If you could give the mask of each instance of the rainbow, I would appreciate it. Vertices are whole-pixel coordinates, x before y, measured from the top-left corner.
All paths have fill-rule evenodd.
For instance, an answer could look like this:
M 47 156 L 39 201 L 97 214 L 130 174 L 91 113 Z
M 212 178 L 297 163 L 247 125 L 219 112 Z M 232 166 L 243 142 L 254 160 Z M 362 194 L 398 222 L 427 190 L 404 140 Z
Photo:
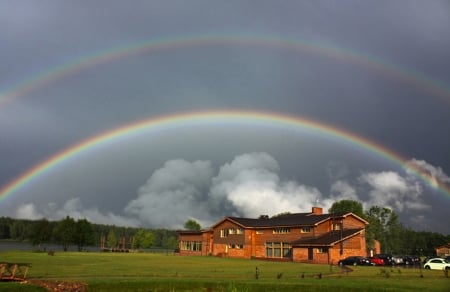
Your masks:
M 402 156 L 383 146 L 358 135 L 339 128 L 309 119 L 277 113 L 254 111 L 206 111 L 204 112 L 197 112 L 179 113 L 142 120 L 108 131 L 87 139 L 62 151 L 29 169 L 0 189 L 0 201 L 23 188 L 58 166 L 70 161 L 80 155 L 121 140 L 129 139 L 150 132 L 166 131 L 184 127 L 204 125 L 243 125 L 258 125 L 280 127 L 284 129 L 305 130 L 312 133 L 346 143 L 364 150 L 395 163 L 421 178 L 429 185 L 450 197 L 450 188 L 436 180 L 418 167 L 409 163 Z
M 372 56 L 351 50 L 338 47 L 328 44 L 290 38 L 261 35 L 198 35 L 183 37 L 165 38 L 119 46 L 100 51 L 74 59 L 70 61 L 46 70 L 9 88 L 0 93 L 0 108 L 16 99 L 55 82 L 63 78 L 93 67 L 136 55 L 153 53 L 166 51 L 210 46 L 214 47 L 225 46 L 272 47 L 296 52 L 312 54 L 353 64 L 389 77 L 424 91 L 430 93 L 446 102 L 450 102 L 450 88 L 445 84 L 432 79 L 423 74 L 380 59 Z

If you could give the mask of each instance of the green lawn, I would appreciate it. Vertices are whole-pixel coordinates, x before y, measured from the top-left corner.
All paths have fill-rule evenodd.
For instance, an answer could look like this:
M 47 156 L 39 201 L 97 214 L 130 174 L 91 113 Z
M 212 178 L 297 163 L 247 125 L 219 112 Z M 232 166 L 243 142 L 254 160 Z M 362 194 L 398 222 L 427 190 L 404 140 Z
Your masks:
M 414 290 L 433 291 L 449 291 L 450 281 L 442 271 L 423 270 L 421 275 L 420 269 L 367 267 L 351 267 L 355 271 L 343 274 L 337 266 L 273 262 L 253 260 L 207 257 L 186 257 L 162 254 L 138 253 L 128 253 L 60 252 L 51 257 L 44 253 L 11 251 L 9 252 L 0 252 L 0 261 L 15 262 L 29 262 L 33 265 L 28 274 L 29 279 L 39 280 L 80 281 L 87 283 L 89 291 L 300 291 L 410 291 Z M 44 291 L 35 287 L 16 283 L 0 283 L 0 290 Z M 254 276 L 257 266 L 259 271 L 258 279 Z

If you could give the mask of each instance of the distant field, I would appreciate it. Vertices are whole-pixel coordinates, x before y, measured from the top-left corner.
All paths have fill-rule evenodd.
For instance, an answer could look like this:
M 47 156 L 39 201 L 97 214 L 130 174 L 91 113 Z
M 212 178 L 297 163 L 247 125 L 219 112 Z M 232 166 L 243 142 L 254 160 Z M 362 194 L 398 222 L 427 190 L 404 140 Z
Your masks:
M 450 279 L 446 277 L 443 271 L 435 271 L 406 268 L 362 267 L 350 267 L 355 271 L 343 274 L 337 266 L 273 262 L 253 260 L 207 257 L 185 257 L 166 254 L 132 253 L 58 252 L 53 256 L 49 256 L 45 253 L 14 251 L 0 252 L 0 262 L 29 262 L 33 265 L 27 277 L 33 281 L 50 281 L 83 282 L 87 284 L 89 291 L 301 291 L 410 291 L 414 290 L 431 291 L 449 291 Z M 0 284 L 0 290 L 45 291 L 41 288 L 17 283 L 4 283 Z M 259 278 L 255 278 L 256 266 L 259 272 Z

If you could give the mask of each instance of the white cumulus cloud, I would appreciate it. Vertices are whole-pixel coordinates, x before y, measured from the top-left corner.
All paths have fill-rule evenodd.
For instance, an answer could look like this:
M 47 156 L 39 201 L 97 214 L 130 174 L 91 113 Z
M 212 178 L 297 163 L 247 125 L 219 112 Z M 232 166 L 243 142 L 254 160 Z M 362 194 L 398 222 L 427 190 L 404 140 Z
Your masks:
M 368 185 L 370 189 L 368 194 L 369 196 L 369 200 L 368 205 L 371 206 L 378 205 L 376 206 L 388 207 L 396 211 L 417 210 L 429 209 L 431 207 L 425 203 L 423 199 L 422 187 L 417 180 L 410 180 L 393 171 L 385 171 L 383 172 L 372 172 L 361 175 L 359 179 L 361 183 Z

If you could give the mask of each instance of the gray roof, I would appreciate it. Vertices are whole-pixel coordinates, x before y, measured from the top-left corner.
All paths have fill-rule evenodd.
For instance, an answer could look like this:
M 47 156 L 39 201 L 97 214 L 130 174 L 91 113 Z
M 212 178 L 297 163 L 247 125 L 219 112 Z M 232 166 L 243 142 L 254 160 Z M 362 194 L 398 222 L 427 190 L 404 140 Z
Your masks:
M 260 218 L 256 219 L 252 218 L 230 217 L 227 217 L 228 219 L 233 221 L 244 227 L 255 228 L 260 228 L 281 227 L 304 226 L 313 226 L 318 224 L 323 221 L 336 216 L 329 214 L 319 214 L 319 215 L 311 213 L 295 213 L 293 214 L 286 214 L 270 218 Z

